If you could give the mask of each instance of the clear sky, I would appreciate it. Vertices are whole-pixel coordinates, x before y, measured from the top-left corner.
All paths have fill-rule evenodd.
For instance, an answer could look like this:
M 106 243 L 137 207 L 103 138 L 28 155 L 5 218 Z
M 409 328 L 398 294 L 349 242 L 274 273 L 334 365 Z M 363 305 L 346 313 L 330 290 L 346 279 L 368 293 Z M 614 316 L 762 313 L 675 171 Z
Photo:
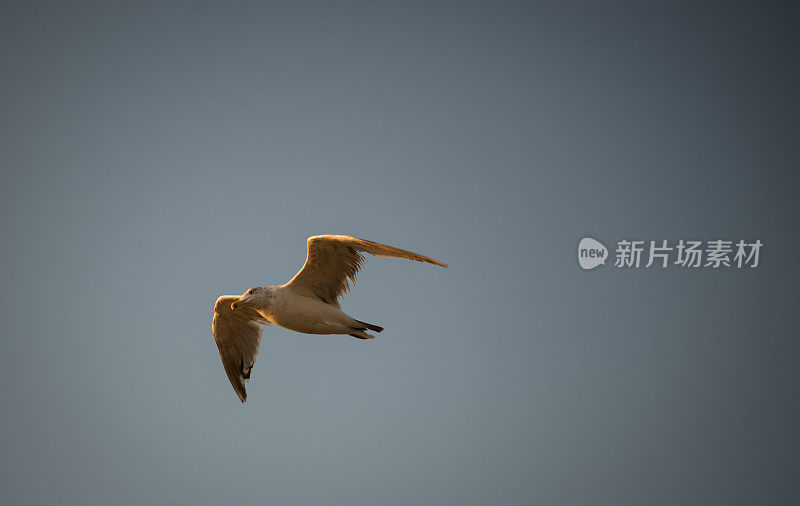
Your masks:
M 0 356 L 0 501 L 3 505 L 267 504 L 396 505 L 531 504 L 795 504 L 799 492 L 800 369 L 797 365 L 798 139 L 798 8 L 787 3 L 628 3 L 196 2 L 5 3 L 0 14 L 0 199 L 2 352 Z M 209 326 L 216 297 L 289 280 L 304 262 L 306 236 L 329 233 L 354 235 L 416 251 L 451 264 L 449 268 L 370 257 L 343 310 L 387 329 L 373 341 L 299 334 L 268 326 L 243 408 L 225 376 Z M 613 248 L 618 240 L 758 239 L 765 243 L 757 269 L 619 269 L 610 264 L 585 272 L 577 265 L 576 246 L 587 235 Z

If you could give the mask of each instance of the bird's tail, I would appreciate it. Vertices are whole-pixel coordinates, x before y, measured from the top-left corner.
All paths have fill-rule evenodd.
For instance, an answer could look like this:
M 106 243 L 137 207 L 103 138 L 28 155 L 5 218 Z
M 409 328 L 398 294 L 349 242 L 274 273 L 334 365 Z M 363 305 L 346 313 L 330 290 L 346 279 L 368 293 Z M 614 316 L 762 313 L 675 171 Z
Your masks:
M 383 327 L 368 323 L 356 320 L 356 322 L 364 326 L 364 328 L 380 333 L 384 330 Z

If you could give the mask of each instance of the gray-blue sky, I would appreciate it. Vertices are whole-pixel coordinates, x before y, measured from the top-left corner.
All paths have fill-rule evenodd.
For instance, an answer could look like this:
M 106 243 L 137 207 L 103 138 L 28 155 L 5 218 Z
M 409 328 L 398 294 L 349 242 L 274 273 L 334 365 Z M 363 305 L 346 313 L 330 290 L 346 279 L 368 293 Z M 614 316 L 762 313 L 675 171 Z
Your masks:
M 3 504 L 756 504 L 796 502 L 800 380 L 795 326 L 798 132 L 797 8 L 756 4 L 594 3 L 374 3 L 207 4 L 175 2 L 167 6 L 132 3 L 6 5 L 0 18 L 1 212 L 3 350 L 0 365 L 0 496 Z M 450 262 L 451 269 L 371 258 L 344 308 L 351 315 L 387 327 L 373 343 L 267 328 L 244 409 L 227 382 L 210 331 L 211 305 L 218 295 L 288 280 L 303 263 L 307 235 L 340 232 L 400 246 Z M 766 244 L 758 270 L 579 270 L 574 245 L 586 234 L 611 243 L 619 239 L 760 239 Z

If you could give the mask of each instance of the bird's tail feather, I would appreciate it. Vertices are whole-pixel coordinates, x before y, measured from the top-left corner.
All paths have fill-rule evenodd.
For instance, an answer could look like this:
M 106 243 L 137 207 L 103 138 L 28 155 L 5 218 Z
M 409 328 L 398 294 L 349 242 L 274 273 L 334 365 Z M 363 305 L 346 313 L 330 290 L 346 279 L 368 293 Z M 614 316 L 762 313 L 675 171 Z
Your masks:
M 359 339 L 374 339 L 375 335 L 369 334 L 361 330 L 356 330 L 352 332 L 349 335 Z
M 364 326 L 366 329 L 374 331 L 379 333 L 383 331 L 383 327 L 368 323 L 356 320 L 356 322 Z

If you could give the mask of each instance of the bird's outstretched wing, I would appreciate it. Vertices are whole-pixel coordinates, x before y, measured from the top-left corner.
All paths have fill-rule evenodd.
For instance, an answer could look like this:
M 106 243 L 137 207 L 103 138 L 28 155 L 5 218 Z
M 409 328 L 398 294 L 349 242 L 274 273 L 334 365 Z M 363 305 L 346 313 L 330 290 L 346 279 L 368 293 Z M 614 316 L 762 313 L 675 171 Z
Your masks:
M 308 249 L 306 261 L 301 270 L 286 285 L 299 293 L 318 298 L 327 303 L 338 306 L 337 298 L 347 293 L 365 259 L 361 251 L 377 256 L 408 259 L 447 267 L 447 265 L 434 259 L 401 249 L 349 236 L 339 235 L 322 235 L 309 237 L 307 241 Z
M 243 307 L 231 308 L 232 302 L 239 300 L 238 296 L 222 295 L 215 303 L 212 329 L 226 373 L 233 387 L 243 404 L 247 398 L 245 383 L 249 379 L 258 351 L 265 322 L 262 316 L 251 308 Z

